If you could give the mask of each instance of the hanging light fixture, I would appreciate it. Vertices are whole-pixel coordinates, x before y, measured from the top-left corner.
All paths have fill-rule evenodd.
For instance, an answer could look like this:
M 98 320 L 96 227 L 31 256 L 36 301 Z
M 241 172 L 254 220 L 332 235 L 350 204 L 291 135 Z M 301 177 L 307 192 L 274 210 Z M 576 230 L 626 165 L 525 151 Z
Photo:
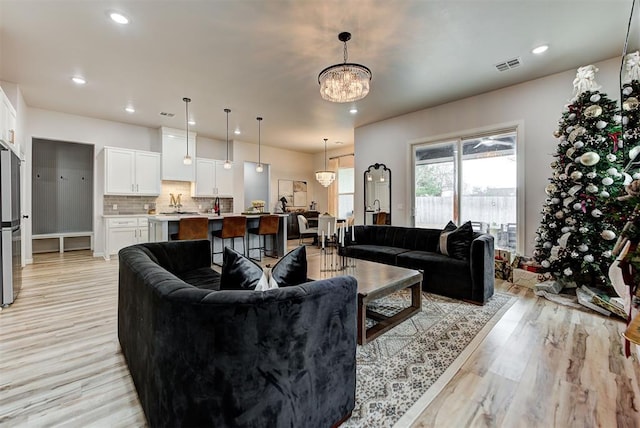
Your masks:
M 190 155 L 189 154 L 189 121 L 188 106 L 192 99 L 185 97 L 184 96 L 183 100 L 185 103 L 186 115 L 185 113 L 186 127 L 186 154 L 183 160 L 184 165 L 191 165 L 192 163 L 192 159 Z
M 226 114 L 226 150 L 227 152 L 226 159 L 223 165 L 224 169 L 231 169 L 232 167 L 232 163 L 229 159 L 229 136 L 228 138 L 229 132 L 229 113 L 232 111 L 228 108 L 225 108 L 224 111 Z
M 338 35 L 338 39 L 344 43 L 343 54 L 344 52 L 344 63 L 330 66 L 321 71 L 318 77 L 318 82 L 320 85 L 320 92 L 323 99 L 333 102 L 342 103 L 357 101 L 365 97 L 369 92 L 369 83 L 372 77 L 371 70 L 362 64 L 348 63 L 347 41 L 351 39 L 350 32 L 343 32 Z
M 260 126 L 261 122 L 263 119 L 262 117 L 258 117 L 255 119 L 257 119 L 259 127 L 259 157 L 258 162 L 256 166 L 256 172 L 261 173 L 263 172 L 263 165 L 261 162 L 261 131 Z
M 316 172 L 316 180 L 325 187 L 328 187 L 335 179 L 335 172 L 327 170 L 326 162 L 327 152 L 326 144 L 328 139 L 326 137 L 324 140 L 325 149 L 324 156 L 324 170 Z

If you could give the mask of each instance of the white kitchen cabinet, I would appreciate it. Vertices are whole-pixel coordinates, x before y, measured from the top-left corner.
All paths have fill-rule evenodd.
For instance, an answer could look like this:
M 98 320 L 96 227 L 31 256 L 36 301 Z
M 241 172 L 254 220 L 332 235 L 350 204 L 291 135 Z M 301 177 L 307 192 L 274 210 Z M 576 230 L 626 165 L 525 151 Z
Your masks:
M 195 163 L 196 165 L 196 180 L 192 183 L 191 190 L 191 196 L 198 197 L 233 197 L 233 169 L 224 169 L 224 161 L 211 159 L 197 158 Z
M 187 152 L 186 131 L 163 127 L 161 128 L 162 140 L 162 180 L 187 181 L 192 182 L 196 180 L 196 166 L 194 161 L 191 165 L 184 165 L 184 158 Z M 188 152 L 193 161 L 196 159 L 196 133 L 189 131 L 188 146 Z
M 104 258 L 109 260 L 111 255 L 117 254 L 120 249 L 135 244 L 148 242 L 148 219 L 140 217 L 112 217 L 105 220 L 105 247 Z
M 105 195 L 124 195 L 155 196 L 160 194 L 161 190 L 160 165 L 160 153 L 148 152 L 126 149 L 109 147 L 105 147 L 104 151 L 105 157 Z
M 6 143 L 15 144 L 16 115 L 16 112 L 3 90 L 0 87 L 0 140 Z

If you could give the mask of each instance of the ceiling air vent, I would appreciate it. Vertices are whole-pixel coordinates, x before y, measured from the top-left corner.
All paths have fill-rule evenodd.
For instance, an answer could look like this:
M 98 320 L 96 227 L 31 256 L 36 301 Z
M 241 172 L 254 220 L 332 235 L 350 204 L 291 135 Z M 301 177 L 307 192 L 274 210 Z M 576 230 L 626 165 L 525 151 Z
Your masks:
M 174 113 L 164 112 L 162 112 L 158 113 L 162 116 L 169 117 L 169 118 L 173 118 L 175 115 Z
M 520 58 L 515 58 L 494 65 L 496 66 L 497 70 L 502 72 L 511 69 L 518 67 L 522 64 Z

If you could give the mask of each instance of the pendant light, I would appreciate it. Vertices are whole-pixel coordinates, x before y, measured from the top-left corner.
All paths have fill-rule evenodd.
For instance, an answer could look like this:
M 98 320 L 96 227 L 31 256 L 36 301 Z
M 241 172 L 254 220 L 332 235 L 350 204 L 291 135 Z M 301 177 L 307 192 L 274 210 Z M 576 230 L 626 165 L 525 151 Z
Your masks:
M 328 101 L 339 103 L 353 102 L 364 98 L 369 92 L 369 84 L 372 77 L 371 70 L 367 67 L 363 65 L 355 63 L 348 63 L 347 41 L 351 40 L 351 34 L 348 32 L 343 32 L 338 35 L 338 39 L 343 43 L 343 63 L 330 66 L 321 71 L 318 77 L 318 81 L 322 98 Z
M 316 172 L 316 180 L 325 187 L 328 187 L 335 179 L 335 172 L 327 170 L 326 162 L 327 150 L 327 137 L 324 140 L 324 150 L 325 148 L 324 155 L 324 170 Z
M 186 115 L 185 113 L 186 127 L 186 154 L 183 160 L 184 165 L 191 165 L 192 163 L 192 159 L 190 155 L 189 154 L 189 119 L 188 106 L 192 99 L 185 97 L 184 96 L 183 100 L 185 103 Z
M 264 168 L 263 169 L 263 165 L 261 162 L 261 130 L 260 126 L 261 122 L 264 119 L 261 117 L 257 117 L 256 120 L 258 121 L 259 131 L 259 155 L 258 162 L 256 166 L 256 172 L 261 173 L 263 172 Z
M 225 162 L 224 163 L 224 169 L 230 169 L 232 168 L 232 164 L 230 160 L 229 159 L 229 140 L 228 136 L 229 132 L 229 122 L 228 118 L 231 111 L 229 108 L 225 108 L 224 111 L 226 114 L 226 149 L 227 153 Z

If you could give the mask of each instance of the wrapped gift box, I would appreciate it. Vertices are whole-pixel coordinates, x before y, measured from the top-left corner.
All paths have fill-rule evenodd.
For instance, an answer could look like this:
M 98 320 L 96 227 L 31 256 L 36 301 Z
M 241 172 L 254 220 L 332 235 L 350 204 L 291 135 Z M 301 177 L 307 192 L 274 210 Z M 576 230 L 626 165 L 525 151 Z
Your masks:
M 529 271 L 524 269 L 514 268 L 513 271 L 513 284 L 529 288 L 534 289 L 536 284 L 540 282 L 538 278 L 539 273 Z
M 510 264 L 508 260 L 504 260 L 496 258 L 495 261 L 495 278 L 510 281 L 508 282 L 513 282 L 513 269 Z

